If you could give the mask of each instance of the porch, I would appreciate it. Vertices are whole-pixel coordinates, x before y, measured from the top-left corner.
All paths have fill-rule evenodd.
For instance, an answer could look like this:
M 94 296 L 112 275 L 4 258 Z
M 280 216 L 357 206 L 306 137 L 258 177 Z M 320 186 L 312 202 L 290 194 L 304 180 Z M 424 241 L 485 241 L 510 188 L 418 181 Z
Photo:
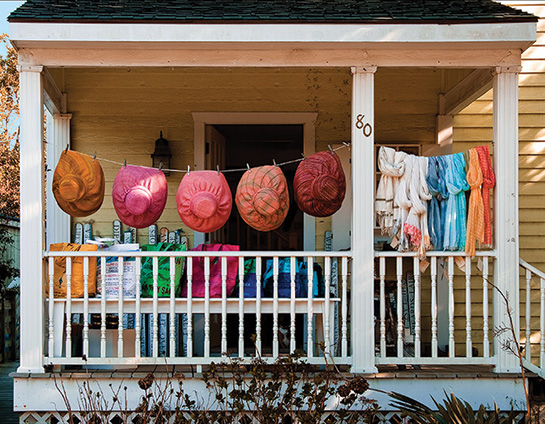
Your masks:
M 473 39 L 461 30 L 454 31 L 471 49 L 449 41 L 452 34 L 438 34 L 440 48 L 416 42 L 403 47 L 399 38 L 387 49 L 380 47 L 383 31 L 367 40 L 357 40 L 358 48 L 344 41 L 322 40 L 312 48 L 293 45 L 255 51 L 239 41 L 236 49 L 219 51 L 182 43 L 168 53 L 138 44 L 138 59 L 132 57 L 134 44 L 125 52 L 115 44 L 99 50 L 100 40 L 84 49 L 75 42 L 58 49 L 45 49 L 22 30 L 14 35 L 21 53 L 22 263 L 33 264 L 22 269 L 21 336 L 21 365 L 15 377 L 17 411 L 45 410 L 60 399 L 53 388 L 52 375 L 71 385 L 70 394 L 76 395 L 73 371 L 92 370 L 100 380 L 105 369 L 136 387 L 134 372 L 166 366 L 182 371 L 203 371 L 210 363 L 235 358 L 247 363 L 258 354 L 272 363 L 280 356 L 298 351 L 306 361 L 319 365 L 334 362 L 343 372 L 364 373 L 377 379 L 377 387 L 400 384 L 381 372 L 410 366 L 422 389 L 443 372 L 427 373 L 425 368 L 450 369 L 436 388 L 458 387 L 472 380 L 471 387 L 493 387 L 506 395 L 500 408 L 522 400 L 518 359 L 501 348 L 502 339 L 493 336 L 493 328 L 506 325 L 507 315 L 503 301 L 490 282 L 509 295 L 515 333 L 521 335 L 529 368 L 532 360 L 537 374 L 545 357 L 545 321 L 536 322 L 535 316 L 545 316 L 544 275 L 524 263 L 521 271 L 518 252 L 517 77 L 521 49 L 531 42 L 531 30 L 522 23 L 516 39 L 483 41 L 485 30 Z M 147 142 L 155 138 L 158 128 L 171 125 L 176 155 L 172 168 L 206 169 L 207 153 L 196 142 L 209 126 L 249 124 L 267 125 L 290 124 L 304 126 L 303 154 L 307 155 L 351 141 L 347 162 L 352 181 L 344 215 L 327 219 L 302 218 L 301 250 L 251 249 L 238 252 L 53 252 L 47 247 L 54 242 L 72 240 L 75 221 L 58 211 L 51 195 L 44 201 L 42 117 L 43 104 L 52 112 L 53 132 L 48 137 L 47 162 L 49 169 L 69 143 L 72 149 L 114 161 L 149 165 Z M 376 182 L 375 150 L 377 145 L 396 145 L 429 156 L 456 152 L 452 137 L 452 116 L 494 86 L 494 134 L 491 140 L 497 179 L 494 197 L 494 249 L 478 251 L 474 259 L 461 252 L 428 251 L 424 257 L 377 247 L 390 241 L 378 240 L 373 207 Z M 105 263 L 110 257 L 119 264 L 117 295 L 96 297 L 88 290 L 93 262 Z M 66 258 L 68 296 L 55 299 L 52 272 L 55 258 Z M 205 297 L 191 297 L 193 283 L 192 258 L 203 258 Z M 114 210 L 107 206 L 93 217 L 95 230 L 102 236 L 110 236 Z M 143 298 L 140 288 L 142 259 L 152 257 L 152 296 Z M 82 259 L 83 297 L 70 296 L 73 261 Z M 185 262 L 188 297 L 176 296 L 175 259 Z M 159 259 L 168 258 L 170 279 L 166 297 L 158 296 Z M 124 261 L 135 261 L 135 296 L 124 295 Z M 255 260 L 255 296 L 245 296 L 245 260 Z M 220 264 L 221 296 L 210 296 L 212 262 Z M 298 297 L 295 270 L 298 262 L 306 264 L 306 294 Z M 232 295 L 227 295 L 227 263 L 236 262 L 238 287 Z M 281 294 L 279 262 L 290 262 L 288 295 Z M 178 226 L 175 208 L 169 204 L 160 225 Z M 119 165 L 104 162 L 108 192 Z M 260 292 L 268 263 L 272 271 L 269 294 Z M 187 232 L 190 247 L 205 241 L 205 235 Z M 32 391 L 49 387 L 48 395 L 28 403 Z M 95 279 L 104 294 L 104 266 Z M 334 246 L 326 251 L 326 232 L 333 232 Z M 217 79 L 226 92 L 205 89 Z M 320 265 L 324 277 L 317 282 L 313 264 Z M 180 176 L 170 174 L 169 187 L 175 187 Z M 42 218 L 47 204 L 47 230 Z M 226 113 L 221 119 L 204 115 Z M 527 290 L 519 291 L 521 276 Z M 323 283 L 323 294 L 314 292 Z M 175 97 L 185 93 L 184 103 Z

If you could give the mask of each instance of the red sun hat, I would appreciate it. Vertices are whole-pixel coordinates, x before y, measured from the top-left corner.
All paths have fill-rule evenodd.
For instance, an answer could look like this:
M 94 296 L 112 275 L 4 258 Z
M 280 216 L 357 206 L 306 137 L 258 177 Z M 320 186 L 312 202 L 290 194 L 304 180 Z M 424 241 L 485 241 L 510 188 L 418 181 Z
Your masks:
M 325 217 L 333 214 L 340 209 L 345 196 L 346 188 L 346 181 L 344 172 L 339 158 L 335 152 L 328 151 L 314 154 L 308 157 L 299 164 L 294 179 L 295 200 L 300 209 L 309 215 L 316 217 Z
M 184 224 L 193 230 L 206 233 L 215 231 L 221 228 L 227 221 L 230 215 L 232 207 L 232 198 L 229 186 L 223 174 L 216 171 L 193 171 L 184 176 L 179 186 L 176 197 L 177 210 Z
M 239 212 L 243 220 L 250 226 L 259 231 L 271 231 L 278 228 L 283 222 L 288 212 L 289 206 L 289 197 L 287 181 L 281 169 L 276 166 L 262 166 L 246 171 L 242 177 L 238 185 L 235 200 Z
M 114 207 L 121 222 L 126 225 L 137 228 L 145 228 L 155 223 L 160 217 L 164 209 L 166 203 L 168 191 L 166 178 L 162 171 L 156 169 L 137 166 L 123 166 L 119 171 L 114 181 L 112 193 Z
M 96 212 L 101 206 L 104 200 L 105 186 L 104 174 L 99 161 L 77 152 L 68 150 L 62 153 L 55 170 L 52 183 L 52 190 L 55 198 L 60 208 L 69 215 L 73 217 L 86 217 Z

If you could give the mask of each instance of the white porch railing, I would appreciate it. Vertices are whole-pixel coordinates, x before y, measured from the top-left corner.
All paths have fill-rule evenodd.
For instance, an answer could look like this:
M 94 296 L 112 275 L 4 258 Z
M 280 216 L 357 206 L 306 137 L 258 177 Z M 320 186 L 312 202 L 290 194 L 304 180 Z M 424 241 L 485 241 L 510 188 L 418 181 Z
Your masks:
M 302 350 L 309 363 L 324 363 L 332 359 L 336 364 L 350 364 L 348 328 L 349 316 L 350 252 L 94 252 L 51 252 L 43 253 L 48 264 L 47 329 L 47 352 L 43 365 L 84 365 L 109 365 L 181 364 L 192 365 L 204 365 L 220 358 L 236 357 L 245 361 L 256 355 L 272 362 L 281 354 Z M 105 283 L 105 266 L 101 266 L 97 278 L 97 288 L 102 287 L 101 296 L 92 297 L 89 291 L 89 262 L 100 258 L 102 265 L 113 256 L 118 262 L 118 289 L 115 296 L 106 295 Z M 54 298 L 54 260 L 59 257 L 66 257 L 66 275 L 67 297 Z M 123 294 L 123 261 L 135 257 L 136 279 L 135 296 L 130 298 Z M 152 257 L 153 297 L 142 298 L 140 284 L 142 257 Z M 244 259 L 256 259 L 256 293 L 254 298 L 244 297 Z M 204 298 L 191 297 L 194 280 L 193 262 L 187 258 L 204 258 Z M 158 260 L 163 257 L 169 257 L 170 285 L 168 297 L 158 297 Z M 83 272 L 84 288 L 83 297 L 72 297 L 72 260 L 83 257 Z M 188 297 L 176 297 L 175 258 L 184 258 Z M 210 297 L 211 263 L 216 257 L 221 263 L 221 297 Z M 279 262 L 282 257 L 290 262 L 289 297 L 279 295 Z M 236 258 L 238 267 L 238 287 L 231 297 L 227 296 L 227 258 Z M 298 259 L 307 264 L 307 297 L 296 297 L 296 286 L 298 279 L 296 272 Z M 268 298 L 260 292 L 266 259 L 273 260 L 272 294 Z M 313 265 L 316 261 L 323 269 L 323 295 L 317 296 L 313 289 L 316 284 Z M 280 321 L 286 324 L 284 333 L 289 340 L 283 348 L 279 335 L 281 329 Z M 92 329 L 90 318 L 100 316 L 98 328 Z M 251 334 L 255 334 L 254 344 L 250 349 L 247 344 Z M 126 316 L 132 316 L 134 328 L 128 328 Z M 109 328 L 112 316 L 117 317 L 116 328 Z M 213 334 L 219 334 L 220 343 L 214 347 Z M 147 355 L 143 352 L 142 345 L 152 346 Z M 81 328 L 81 336 L 74 334 L 76 328 Z M 160 343 L 164 343 L 164 349 L 159 350 Z M 230 322 L 229 316 L 238 317 Z M 248 330 L 248 320 L 253 325 Z
M 520 311 L 521 321 L 521 334 L 520 336 L 521 344 L 524 348 L 524 354 L 525 364 L 531 371 L 535 372 L 544 377 L 545 359 L 545 273 L 539 270 L 520 258 L 520 265 L 525 274 L 523 274 L 525 283 L 521 285 L 525 292 L 524 301 L 524 307 L 521 293 Z
M 491 352 L 492 290 L 490 285 L 495 255 L 493 251 L 477 252 L 476 258 L 467 257 L 464 252 L 450 252 L 430 251 L 422 262 L 415 252 L 406 253 L 394 252 L 376 252 L 376 276 L 375 297 L 378 301 L 378 309 L 375 313 L 377 332 L 377 364 L 429 364 L 490 365 L 495 363 Z

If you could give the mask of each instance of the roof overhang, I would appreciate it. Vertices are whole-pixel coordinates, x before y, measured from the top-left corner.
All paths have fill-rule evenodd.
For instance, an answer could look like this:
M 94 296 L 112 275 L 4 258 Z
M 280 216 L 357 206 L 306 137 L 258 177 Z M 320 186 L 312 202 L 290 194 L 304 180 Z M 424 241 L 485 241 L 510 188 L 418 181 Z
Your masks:
M 404 45 L 416 43 L 419 48 L 429 46 L 435 49 L 441 45 L 462 45 L 466 48 L 492 47 L 524 50 L 536 40 L 536 22 L 531 22 L 460 24 L 284 24 L 158 24 L 60 23 L 10 22 L 11 39 L 16 48 L 35 47 L 60 48 L 81 46 L 109 48 L 124 45 L 163 45 L 171 48 L 173 44 L 193 45 L 213 45 L 216 49 L 222 46 L 237 45 L 249 43 L 272 46 L 277 45 L 305 45 L 370 48 L 397 48 Z

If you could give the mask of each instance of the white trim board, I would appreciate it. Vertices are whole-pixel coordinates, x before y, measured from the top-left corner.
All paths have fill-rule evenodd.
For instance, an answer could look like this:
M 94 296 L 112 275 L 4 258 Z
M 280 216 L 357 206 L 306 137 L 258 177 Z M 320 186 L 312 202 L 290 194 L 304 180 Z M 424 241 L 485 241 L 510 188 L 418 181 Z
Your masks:
M 57 42 L 148 42 L 202 42 L 217 43 L 242 42 L 289 43 L 293 42 L 310 43 L 364 43 L 368 44 L 419 43 L 458 43 L 462 42 L 477 43 L 498 42 L 510 44 L 514 47 L 524 48 L 534 41 L 536 36 L 536 26 L 535 22 L 501 23 L 423 24 L 263 24 L 256 23 L 246 24 L 195 24 L 181 23 L 177 24 L 89 23 L 60 23 L 12 22 L 9 26 L 10 39 L 18 47 L 46 44 L 51 45 Z
M 205 159 L 205 125 L 303 125 L 303 152 L 306 157 L 315 152 L 315 122 L 318 114 L 313 112 L 196 112 L 192 113 L 194 124 L 194 169 L 199 170 L 204 169 Z M 315 218 L 304 213 L 304 251 L 315 251 Z M 204 242 L 204 234 L 196 232 L 194 234 L 194 246 Z

